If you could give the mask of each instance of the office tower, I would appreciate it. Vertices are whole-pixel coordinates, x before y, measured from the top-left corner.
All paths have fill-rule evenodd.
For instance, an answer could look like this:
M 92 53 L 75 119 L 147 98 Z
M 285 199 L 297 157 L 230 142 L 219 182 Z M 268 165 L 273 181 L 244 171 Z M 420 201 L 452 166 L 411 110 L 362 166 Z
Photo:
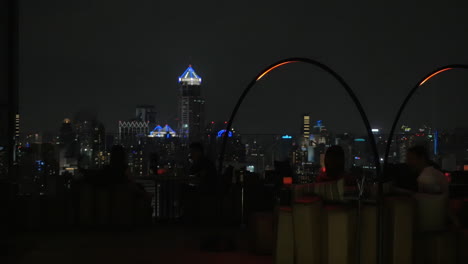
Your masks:
M 304 114 L 303 116 L 303 120 L 302 133 L 304 138 L 309 139 L 310 133 L 310 114 Z
M 302 138 L 299 143 L 301 149 L 308 152 L 307 153 L 307 159 L 303 162 L 314 162 L 315 160 L 314 149 L 316 145 L 314 138 L 313 132 L 311 126 L 311 119 L 310 114 L 304 114 L 303 116 L 302 131 Z
M 138 177 L 145 176 L 147 172 L 147 166 L 144 166 L 146 159 L 146 155 L 145 149 L 147 141 L 147 137 L 149 133 L 149 123 L 145 121 L 137 121 L 119 121 L 119 140 L 121 145 L 125 148 L 127 152 L 128 164 L 131 174 Z
M 16 164 L 20 155 L 20 140 L 19 142 L 20 136 L 20 115 L 17 113 L 16 112 L 15 118 L 15 122 L 14 141 L 14 147 L 13 151 L 14 151 L 13 156 L 13 160 Z
M 204 107 L 205 101 L 201 95 L 201 83 L 202 79 L 195 72 L 193 68 L 192 69 L 191 64 L 179 78 L 179 91 L 178 114 L 178 122 L 179 120 L 178 128 L 181 139 L 187 141 L 198 141 L 202 139 L 204 127 Z
M 17 114 L 15 116 L 15 139 L 18 140 L 20 136 L 20 116 L 21 115 Z
M 76 133 L 76 137 L 77 145 L 79 155 L 78 162 L 78 167 L 86 169 L 93 169 L 102 167 L 103 164 L 100 164 L 96 159 L 104 149 L 105 145 L 105 132 L 104 127 L 102 123 L 98 122 L 94 116 L 89 114 L 83 113 L 78 113 L 75 118 L 73 122 L 74 128 Z
M 22 192 L 26 190 L 37 192 L 44 194 L 47 192 L 51 192 L 55 193 L 55 186 L 53 183 L 56 177 L 59 173 L 59 165 L 57 147 L 55 144 L 47 143 L 31 143 L 26 149 L 24 155 L 20 163 L 20 173 L 21 185 L 27 185 L 30 187 L 20 186 Z
M 73 155 L 73 151 L 72 146 L 75 141 L 76 135 L 74 132 L 74 130 L 70 119 L 66 118 L 63 122 L 60 128 L 59 142 L 58 143 L 62 146 L 67 149 L 67 153 L 68 157 Z
M 154 127 L 152 126 L 156 125 L 156 112 L 153 105 L 141 105 L 136 107 L 136 120 L 138 121 L 142 121 L 147 122 L 149 123 L 149 127 Z
M 138 143 L 138 139 L 142 137 L 146 137 L 149 133 L 149 126 L 148 122 L 142 121 L 119 121 L 119 138 L 120 144 L 127 148 L 132 146 Z
M 335 136 L 335 145 L 341 146 L 345 154 L 345 169 L 349 169 L 353 166 L 354 162 L 353 149 L 354 142 L 354 138 L 351 134 L 347 133 L 342 133 L 344 134 L 339 134 Z
M 59 159 L 60 175 L 68 169 L 69 171 L 77 168 L 79 155 L 79 144 L 77 136 L 74 130 L 73 125 L 70 119 L 65 118 L 60 128 L 58 140 L 57 144 L 59 148 Z

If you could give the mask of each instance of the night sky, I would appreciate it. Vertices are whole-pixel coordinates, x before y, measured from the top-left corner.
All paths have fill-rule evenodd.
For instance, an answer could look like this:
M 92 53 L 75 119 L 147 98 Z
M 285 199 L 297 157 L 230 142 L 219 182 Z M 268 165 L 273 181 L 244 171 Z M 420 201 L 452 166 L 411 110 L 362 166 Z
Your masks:
M 68 117 L 79 111 L 95 112 L 110 133 L 117 131 L 117 121 L 132 118 L 137 104 L 155 104 L 161 122 L 173 124 L 176 116 L 178 77 L 190 63 L 203 79 L 203 94 L 206 99 L 207 120 L 226 120 L 242 90 L 261 69 L 280 59 L 299 56 L 318 59 L 342 75 L 358 95 L 374 127 L 388 128 L 397 109 L 409 89 L 424 75 L 442 65 L 454 63 L 468 63 L 468 7 L 462 1 L 392 1 L 385 4 L 380 1 L 260 1 L 240 1 L 68 0 L 22 0 L 20 63 L 20 108 L 23 131 L 57 131 L 63 118 Z M 363 125 L 353 105 L 337 82 L 325 73 L 309 65 L 289 65 L 273 72 L 258 84 L 246 101 L 234 126 L 246 133 L 299 133 L 302 112 L 311 112 L 313 119 L 321 119 L 334 131 L 363 131 Z M 454 71 L 440 76 L 426 85 L 404 115 L 405 122 L 417 124 L 427 122 L 440 127 L 468 126 L 467 104 L 468 92 L 468 72 Z

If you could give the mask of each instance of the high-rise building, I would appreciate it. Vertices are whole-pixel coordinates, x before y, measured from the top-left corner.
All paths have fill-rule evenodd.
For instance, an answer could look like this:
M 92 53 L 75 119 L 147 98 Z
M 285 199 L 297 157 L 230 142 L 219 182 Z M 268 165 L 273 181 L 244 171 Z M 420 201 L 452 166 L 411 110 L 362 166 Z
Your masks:
M 149 123 L 149 127 L 153 127 L 156 123 L 156 112 L 153 105 L 140 105 L 136 107 L 136 117 L 137 121 L 142 121 L 147 122 Z
M 147 137 L 149 133 L 149 123 L 144 121 L 137 121 L 119 121 L 119 140 L 121 145 L 124 146 L 127 151 L 127 159 L 129 168 L 131 174 L 138 177 L 145 176 L 147 172 L 147 168 L 143 165 L 147 162 L 146 157 L 146 152 L 145 150 L 147 141 Z
M 79 168 L 92 169 L 98 168 L 103 165 L 98 162 L 96 162 L 96 158 L 100 155 L 100 152 L 104 151 L 105 145 L 105 132 L 104 127 L 102 123 L 98 122 L 94 116 L 86 113 L 78 113 L 73 121 L 74 126 L 77 140 L 79 153 L 78 166 Z
M 304 114 L 303 117 L 303 124 L 302 133 L 304 138 L 309 139 L 310 133 L 310 114 Z
M 17 114 L 15 116 L 15 139 L 18 140 L 20 136 L 20 116 L 21 115 Z
M 148 122 L 142 121 L 119 121 L 119 140 L 122 145 L 127 148 L 132 146 L 135 145 L 140 137 L 146 137 L 149 133 L 149 126 Z
M 202 80 L 201 77 L 196 74 L 193 68 L 192 69 L 191 64 L 179 78 L 179 91 L 178 114 L 178 122 L 179 120 L 178 128 L 180 137 L 184 140 L 193 141 L 201 141 L 204 130 L 204 107 L 205 101 L 201 94 L 201 84 Z

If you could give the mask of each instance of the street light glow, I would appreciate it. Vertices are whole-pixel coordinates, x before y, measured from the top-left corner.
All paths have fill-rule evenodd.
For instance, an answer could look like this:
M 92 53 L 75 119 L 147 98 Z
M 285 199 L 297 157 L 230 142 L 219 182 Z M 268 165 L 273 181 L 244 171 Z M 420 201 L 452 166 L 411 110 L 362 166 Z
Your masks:
M 272 67 L 268 69 L 259 76 L 256 80 L 257 81 L 258 81 L 267 74 L 274 69 L 279 67 L 290 63 L 294 63 L 298 61 L 285 61 L 287 62 L 283 62 Z
M 423 81 L 418 85 L 421 86 L 430 79 L 434 77 L 440 73 L 450 70 L 454 69 L 452 68 L 444 68 L 446 69 L 442 69 L 432 74 L 423 80 Z

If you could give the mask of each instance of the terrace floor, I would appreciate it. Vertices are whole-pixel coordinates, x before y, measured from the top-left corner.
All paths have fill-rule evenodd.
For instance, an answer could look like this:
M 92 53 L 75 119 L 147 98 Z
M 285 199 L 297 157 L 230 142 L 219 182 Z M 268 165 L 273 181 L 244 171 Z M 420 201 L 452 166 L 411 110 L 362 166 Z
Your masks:
M 273 256 L 259 256 L 248 253 L 247 246 L 246 232 L 239 230 L 225 230 L 224 232 L 234 237 L 238 246 L 237 250 L 229 252 L 206 252 L 200 250 L 199 238 L 202 231 L 192 228 L 182 228 L 178 226 L 157 226 L 149 228 L 132 231 L 109 232 L 97 231 L 31 232 L 19 234 L 13 239 L 14 250 L 10 250 L 8 263 L 35 264 L 45 263 L 49 264 L 62 263 L 72 264 L 77 263 L 83 264 L 106 263 L 118 264 L 123 263 L 141 264 L 152 263 L 168 263 L 172 264 L 181 263 L 223 263 L 266 264 L 273 263 Z

